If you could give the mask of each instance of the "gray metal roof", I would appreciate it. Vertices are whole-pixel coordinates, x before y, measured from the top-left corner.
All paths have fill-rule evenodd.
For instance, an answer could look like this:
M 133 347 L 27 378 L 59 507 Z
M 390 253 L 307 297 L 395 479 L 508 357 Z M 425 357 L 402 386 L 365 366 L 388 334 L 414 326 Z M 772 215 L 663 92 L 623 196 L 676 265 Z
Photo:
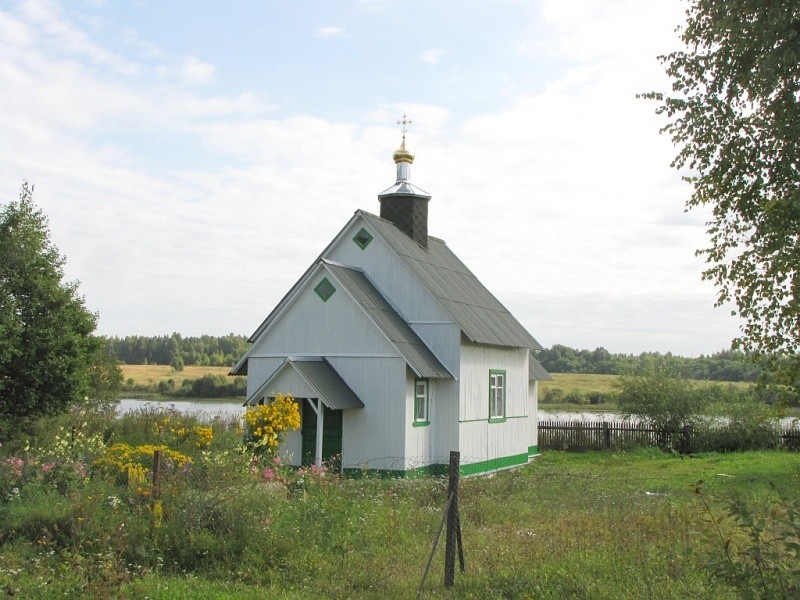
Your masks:
M 544 381 L 552 381 L 553 377 L 549 374 L 538 360 L 534 357 L 532 351 L 529 355 L 529 380 Z
M 248 404 L 257 400 L 269 392 L 269 388 L 276 377 L 286 368 L 293 368 L 310 387 L 315 390 L 318 398 L 327 406 L 332 409 L 364 408 L 364 404 L 342 378 L 331 364 L 324 357 L 292 357 L 286 359 L 281 365 L 259 388 L 247 401 Z
M 331 261 L 322 260 L 329 269 L 373 320 L 400 352 L 408 364 L 418 377 L 427 378 L 451 378 L 452 376 L 403 318 L 395 310 L 373 285 L 362 270 L 345 266 Z
M 290 363 L 310 385 L 319 391 L 319 397 L 325 405 L 332 409 L 363 408 L 364 404 L 352 390 L 328 361 L 323 358 L 316 360 L 290 359 Z
M 530 334 L 439 238 L 429 237 L 428 248 L 423 248 L 390 222 L 364 211 L 356 211 L 376 229 L 397 254 L 405 261 L 443 305 L 460 327 L 462 331 L 471 342 L 501 346 L 539 349 L 543 348 Z

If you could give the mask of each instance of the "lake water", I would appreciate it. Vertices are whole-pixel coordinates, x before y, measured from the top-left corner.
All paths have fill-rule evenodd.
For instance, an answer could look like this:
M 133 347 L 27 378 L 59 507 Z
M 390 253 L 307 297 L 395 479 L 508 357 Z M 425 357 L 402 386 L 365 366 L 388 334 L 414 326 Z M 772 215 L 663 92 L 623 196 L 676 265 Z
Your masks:
M 224 419 L 242 417 L 245 408 L 238 402 L 188 401 L 171 401 L 157 402 L 149 400 L 124 399 L 119 401 L 117 411 L 121 414 L 137 410 L 175 410 L 182 413 L 192 414 L 203 420 L 212 420 L 218 417 Z M 538 421 L 604 421 L 613 422 L 623 420 L 620 414 L 608 412 L 575 412 L 538 410 Z M 800 419 L 788 417 L 780 420 L 783 426 L 800 426 Z
M 240 417 L 244 414 L 244 407 L 238 402 L 189 401 L 182 400 L 157 402 L 151 400 L 121 399 L 117 407 L 118 415 L 139 410 L 162 410 L 167 411 L 171 410 L 196 416 L 202 420 L 210 421 L 218 417 L 226 419 Z
M 160 401 L 129 399 L 121 399 L 117 409 L 120 414 L 137 410 L 175 410 L 182 413 L 195 414 L 201 418 L 210 420 L 216 417 L 240 417 L 244 412 L 244 408 L 239 402 L 187 401 Z M 621 418 L 617 414 L 605 412 L 552 412 L 539 410 L 538 420 L 542 421 L 553 420 L 571 420 L 612 421 Z

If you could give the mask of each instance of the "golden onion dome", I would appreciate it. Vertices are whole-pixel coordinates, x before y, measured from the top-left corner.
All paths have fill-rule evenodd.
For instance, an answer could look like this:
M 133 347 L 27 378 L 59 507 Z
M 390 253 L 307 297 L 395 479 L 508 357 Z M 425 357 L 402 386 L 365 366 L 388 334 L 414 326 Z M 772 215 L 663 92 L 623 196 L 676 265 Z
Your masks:
M 405 147 L 405 138 L 400 148 L 394 152 L 393 157 L 394 162 L 397 163 L 402 162 L 413 163 L 414 157 Z

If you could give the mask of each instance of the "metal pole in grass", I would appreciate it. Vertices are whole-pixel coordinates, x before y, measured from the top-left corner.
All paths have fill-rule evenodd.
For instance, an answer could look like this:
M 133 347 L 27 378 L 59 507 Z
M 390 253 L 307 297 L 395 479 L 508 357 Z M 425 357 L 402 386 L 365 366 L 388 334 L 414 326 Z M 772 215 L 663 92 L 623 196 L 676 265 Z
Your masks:
M 417 598 L 421 598 L 426 580 L 442 531 L 447 522 L 447 529 L 445 559 L 445 587 L 452 587 L 454 583 L 455 559 L 456 545 L 458 549 L 460 569 L 464 574 L 465 568 L 461 530 L 460 517 L 458 509 L 458 491 L 460 480 L 460 453 L 456 451 L 450 451 L 448 500 L 444 510 L 441 522 L 435 538 L 417 594 Z
M 160 499 L 161 475 L 161 466 L 162 462 L 161 460 L 162 454 L 161 450 L 154 450 L 153 457 L 152 487 L 152 495 L 151 497 L 153 501 Z
M 461 546 L 461 539 L 458 494 L 460 479 L 460 452 L 451 450 L 449 464 L 449 484 L 448 488 L 449 494 L 452 498 L 447 516 L 447 528 L 445 552 L 445 561 L 444 584 L 446 588 L 454 586 L 456 552 L 458 547 L 460 567 L 463 574 L 464 570 L 463 548 Z
M 160 527 L 160 512 L 161 506 L 160 502 L 161 488 L 162 462 L 162 454 L 161 450 L 154 450 L 153 457 L 152 487 L 151 500 L 151 529 L 153 532 Z
M 418 591 L 417 598 L 421 598 L 423 591 L 425 582 L 432 563 L 433 558 L 443 529 L 448 517 L 450 508 L 453 501 L 453 495 L 450 494 L 447 503 L 443 512 L 442 520 L 436 535 L 434 541 Z

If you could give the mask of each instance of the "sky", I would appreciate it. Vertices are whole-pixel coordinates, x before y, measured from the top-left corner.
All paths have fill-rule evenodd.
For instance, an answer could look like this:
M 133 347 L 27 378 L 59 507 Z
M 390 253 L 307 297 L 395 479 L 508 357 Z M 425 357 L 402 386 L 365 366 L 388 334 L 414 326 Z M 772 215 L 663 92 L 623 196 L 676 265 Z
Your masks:
M 683 210 L 692 189 L 669 164 L 676 153 L 651 102 L 636 98 L 637 93 L 670 88 L 658 57 L 680 47 L 675 29 L 684 19 L 682 0 L 440 0 L 203 1 L 0 0 L 0 206 L 18 198 L 23 180 L 35 185 L 34 200 L 48 218 L 52 241 L 66 258 L 66 279 L 76 281 L 89 309 L 97 313 L 99 335 L 250 335 L 358 208 L 378 214 L 377 194 L 395 182 L 392 154 L 402 141 L 397 119 L 409 115 L 407 146 L 415 155 L 410 181 L 430 193 L 429 234 L 442 239 L 543 346 L 603 347 L 614 353 L 669 352 L 692 357 L 728 349 L 740 326 L 729 307 L 715 307 L 716 290 L 700 277 L 705 263 L 694 252 L 708 243 L 703 210 Z

